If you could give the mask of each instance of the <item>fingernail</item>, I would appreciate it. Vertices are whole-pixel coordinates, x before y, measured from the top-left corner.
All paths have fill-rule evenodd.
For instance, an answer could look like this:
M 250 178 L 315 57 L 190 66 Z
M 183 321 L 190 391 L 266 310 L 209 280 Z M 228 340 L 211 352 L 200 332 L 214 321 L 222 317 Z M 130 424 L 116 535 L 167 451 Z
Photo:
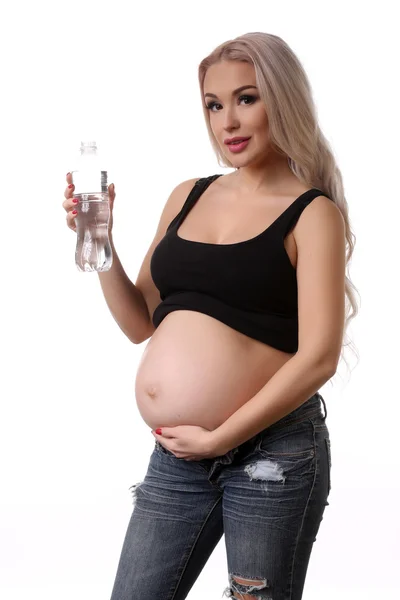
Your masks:
M 158 435 L 162 435 L 162 430 L 161 428 L 157 428 L 155 431 Z
M 73 184 L 69 184 L 68 187 L 69 188 L 71 189 L 73 186 Z
M 73 210 L 72 213 L 73 214 L 77 214 L 77 210 Z
M 73 202 L 76 203 L 78 203 L 78 199 L 77 198 L 73 198 Z
M 65 175 L 67 176 L 71 173 L 69 172 Z

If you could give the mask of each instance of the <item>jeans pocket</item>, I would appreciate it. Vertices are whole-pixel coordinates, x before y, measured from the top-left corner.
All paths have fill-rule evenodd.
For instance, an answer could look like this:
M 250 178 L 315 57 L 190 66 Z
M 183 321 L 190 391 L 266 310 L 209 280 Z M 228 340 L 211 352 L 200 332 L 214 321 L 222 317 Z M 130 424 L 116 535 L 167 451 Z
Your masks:
M 258 442 L 256 446 L 256 451 L 263 453 L 266 455 L 288 457 L 309 458 L 315 455 L 314 433 L 313 424 L 309 418 L 305 418 L 304 420 L 297 422 L 290 423 L 285 426 L 280 426 L 277 428 L 271 427 L 260 434 Z

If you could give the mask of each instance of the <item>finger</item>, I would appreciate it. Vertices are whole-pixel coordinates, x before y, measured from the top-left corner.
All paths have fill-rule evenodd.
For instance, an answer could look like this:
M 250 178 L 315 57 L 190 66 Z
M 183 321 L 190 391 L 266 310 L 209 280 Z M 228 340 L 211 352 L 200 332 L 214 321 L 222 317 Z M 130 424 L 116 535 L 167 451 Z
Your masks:
M 171 452 L 176 456 L 179 454 L 180 450 L 176 448 L 176 444 L 172 443 L 172 445 L 169 440 L 164 438 L 164 437 L 159 435 L 155 433 L 153 433 L 154 436 L 161 445 L 166 449 Z
M 169 440 L 162 435 L 155 433 L 155 431 L 152 431 L 152 433 L 155 439 L 163 446 L 172 452 L 172 450 L 169 446 Z
M 78 199 L 72 196 L 73 197 L 67 198 L 65 199 L 62 204 L 63 208 L 68 212 L 72 211 L 77 209 L 78 203 Z
M 178 458 L 179 458 L 177 451 L 172 448 L 167 444 L 166 444 L 164 440 L 163 442 L 159 441 L 160 445 L 165 449 L 173 454 Z
M 64 194 L 65 198 L 68 199 L 72 197 L 74 193 L 75 187 L 73 183 L 72 184 L 72 180 L 65 189 Z
M 115 190 L 115 186 L 113 183 L 108 186 L 109 196 L 111 201 L 114 201 L 115 195 L 116 195 Z
M 154 438 L 160 443 L 162 443 L 162 445 L 165 445 L 164 440 L 162 435 L 157 434 L 155 430 L 151 430 L 151 432 Z
M 176 436 L 176 432 L 174 432 L 174 428 L 162 427 L 161 428 L 161 436 L 165 438 L 175 438 Z M 156 435 L 158 435 L 157 432 Z
M 72 211 L 68 211 L 66 217 L 68 227 L 72 229 L 74 231 L 76 231 L 76 217 L 77 215 L 72 213 Z

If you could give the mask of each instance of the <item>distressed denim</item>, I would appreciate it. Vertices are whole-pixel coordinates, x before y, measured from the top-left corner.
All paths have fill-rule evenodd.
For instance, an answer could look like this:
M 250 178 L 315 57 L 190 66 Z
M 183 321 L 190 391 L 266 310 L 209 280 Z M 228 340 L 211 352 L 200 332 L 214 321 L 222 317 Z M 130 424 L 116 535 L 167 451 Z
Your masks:
M 317 392 L 297 409 L 241 445 L 218 457 L 196 461 L 180 460 L 156 441 L 144 480 L 132 486 L 133 510 L 123 544 L 112 593 L 111 600 L 183 600 L 188 594 L 218 542 L 224 534 L 228 565 L 227 586 L 224 590 L 210 590 L 209 599 L 224 596 L 246 599 L 301 600 L 310 556 L 329 496 L 331 461 L 329 432 L 326 423 L 326 405 L 321 395 Z M 322 415 L 321 400 L 325 410 Z

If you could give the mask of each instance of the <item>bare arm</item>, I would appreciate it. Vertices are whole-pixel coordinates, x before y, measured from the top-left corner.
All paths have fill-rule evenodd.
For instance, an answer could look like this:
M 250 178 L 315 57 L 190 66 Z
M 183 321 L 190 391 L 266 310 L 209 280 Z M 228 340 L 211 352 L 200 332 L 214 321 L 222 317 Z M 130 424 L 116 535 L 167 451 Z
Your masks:
M 132 343 L 139 343 L 138 340 L 149 328 L 149 322 L 150 320 L 147 305 L 141 292 L 132 282 L 126 274 L 116 251 L 112 238 L 110 239 L 113 255 L 113 263 L 110 271 L 98 272 L 99 279 L 105 300 L 112 315 L 122 331 Z
M 135 285 L 127 276 L 118 257 L 113 242 L 112 249 L 114 255 L 113 264 L 110 270 L 102 273 L 98 273 L 104 296 L 111 313 L 121 329 L 133 343 L 140 344 L 151 336 L 155 329 L 152 322 L 152 316 L 155 309 L 161 301 L 160 295 L 152 279 L 150 271 L 150 261 L 155 248 L 164 236 L 168 226 L 181 209 L 187 197 L 198 178 L 183 181 L 174 188 L 165 205 L 159 221 L 156 233 L 143 261 Z

